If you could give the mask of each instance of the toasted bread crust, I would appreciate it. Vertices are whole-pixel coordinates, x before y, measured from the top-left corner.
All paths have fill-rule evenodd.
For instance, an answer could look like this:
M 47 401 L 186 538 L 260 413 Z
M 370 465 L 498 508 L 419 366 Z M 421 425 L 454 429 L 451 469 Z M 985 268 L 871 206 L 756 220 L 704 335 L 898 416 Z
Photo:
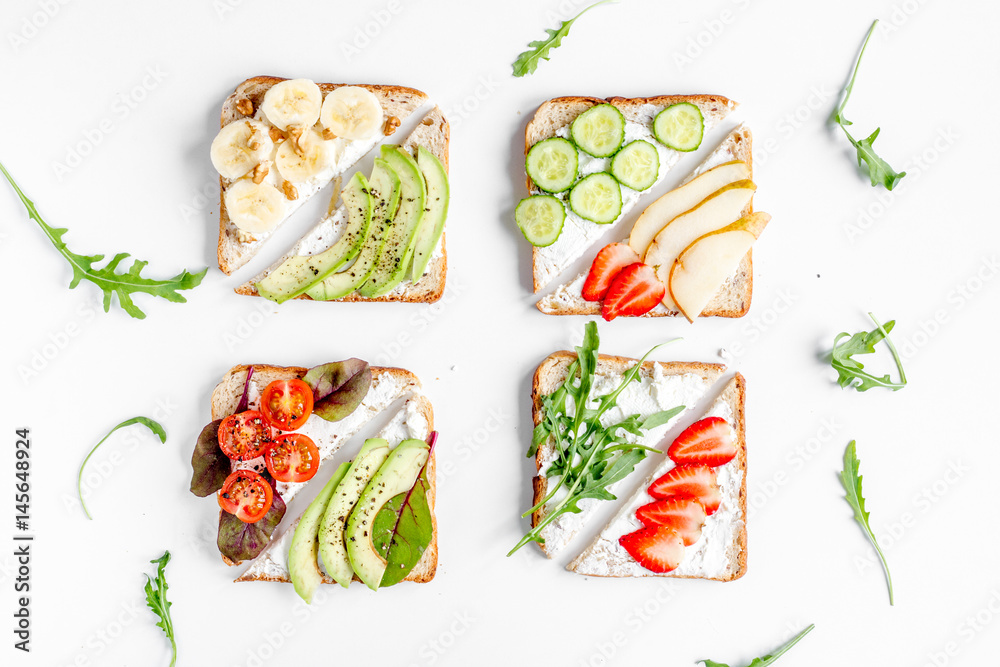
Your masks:
M 241 394 L 247 371 L 252 365 L 255 376 L 265 376 L 268 380 L 302 378 L 309 369 L 302 367 L 286 367 L 263 364 L 243 364 L 232 367 L 225 375 L 213 391 L 211 399 L 213 421 L 231 414 L 235 408 L 233 393 L 233 384 L 239 385 Z M 436 572 L 438 556 L 438 523 L 436 517 L 436 455 L 432 452 L 427 464 L 427 473 L 430 484 L 428 503 L 431 511 L 433 531 L 432 540 L 421 559 L 404 581 L 424 583 L 433 579 Z M 420 388 L 419 378 L 410 371 L 393 367 L 371 367 L 373 378 L 385 375 L 393 376 L 414 389 Z M 432 404 L 424 395 L 416 394 L 411 398 L 418 401 L 421 413 L 427 421 L 429 432 L 434 430 L 434 417 Z M 234 581 L 266 581 L 290 583 L 290 579 L 265 575 L 249 577 L 245 574 Z M 221 558 L 228 565 L 233 566 L 241 564 L 221 554 Z M 335 583 L 330 579 L 324 578 L 324 583 Z M 285 530 L 292 530 L 291 526 Z
M 548 356 L 537 367 L 533 376 L 531 397 L 533 425 L 537 426 L 542 420 L 542 397 L 554 391 L 565 378 L 570 364 L 577 356 L 575 352 L 559 351 Z M 651 374 L 655 366 L 661 366 L 665 375 L 680 375 L 695 373 L 714 380 L 725 370 L 725 365 L 700 362 L 670 362 L 644 361 L 642 367 L 642 373 Z M 637 363 L 638 359 L 620 356 L 599 354 L 597 370 L 603 373 L 623 373 Z M 544 498 L 547 492 L 547 480 L 541 473 L 544 452 L 540 446 L 535 457 L 536 475 L 532 480 L 532 506 L 539 504 Z M 540 508 L 531 515 L 531 527 L 536 527 L 545 516 L 544 508 Z M 544 544 L 538 544 L 547 557 L 552 557 Z
M 264 240 L 248 243 L 241 240 L 236 226 L 230 221 L 224 200 L 225 191 L 231 181 L 220 176 L 220 208 L 219 239 L 217 253 L 219 267 L 227 276 L 242 266 L 255 255 Z M 323 94 L 342 86 L 355 85 L 368 89 L 378 97 L 387 116 L 395 116 L 403 120 L 428 100 L 428 95 L 416 89 L 393 85 L 346 84 L 318 83 Z M 270 76 L 256 76 L 248 79 L 239 84 L 223 103 L 220 114 L 220 129 L 232 122 L 248 118 L 238 110 L 237 105 L 244 101 L 249 101 L 256 112 L 263 100 L 264 95 L 274 85 L 287 79 Z

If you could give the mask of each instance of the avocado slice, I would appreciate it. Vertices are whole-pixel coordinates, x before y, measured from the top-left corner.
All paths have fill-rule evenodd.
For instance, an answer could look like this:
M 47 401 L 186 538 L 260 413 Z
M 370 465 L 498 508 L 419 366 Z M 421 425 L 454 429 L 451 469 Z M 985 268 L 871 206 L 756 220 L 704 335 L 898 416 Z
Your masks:
M 443 231 L 448 209 L 450 194 L 448 175 L 442 164 L 431 151 L 419 146 L 417 150 L 417 163 L 425 180 L 427 191 L 423 219 L 418 230 L 413 255 L 411 277 L 412 282 L 420 280 L 424 273 Z
M 317 539 L 319 525 L 332 495 L 348 471 L 350 464 L 346 462 L 339 466 L 331 478 L 301 517 L 293 535 L 288 557 L 289 574 L 296 593 L 309 604 L 317 587 L 322 581 L 322 574 L 318 566 L 317 556 L 318 544 Z
M 354 264 L 340 273 L 332 273 L 323 280 L 310 286 L 305 293 L 315 300 L 332 300 L 341 298 L 353 292 L 365 283 L 374 270 L 385 246 L 387 237 L 393 226 L 393 221 L 400 203 L 401 187 L 400 178 L 387 161 L 377 158 L 370 180 L 369 189 L 374 201 L 370 232 Z
M 383 578 L 387 564 L 373 545 L 371 528 L 375 518 L 386 502 L 412 488 L 429 455 L 429 444 L 423 440 L 407 439 L 398 445 L 365 488 L 347 522 L 345 534 L 345 541 L 350 564 L 361 580 L 372 590 L 377 590 Z
M 404 277 L 413 253 L 417 233 L 423 217 L 426 197 L 426 184 L 415 160 L 404 150 L 397 146 L 383 145 L 382 150 L 382 158 L 396 171 L 401 181 L 401 195 L 399 208 L 387 237 L 385 248 L 374 270 L 366 283 L 356 291 L 363 296 L 371 298 L 384 295 L 392 290 Z
M 344 233 L 333 246 L 324 251 L 311 256 L 294 256 L 289 258 L 256 285 L 258 294 L 280 304 L 305 292 L 308 288 L 336 271 L 359 254 L 368 236 L 371 225 L 373 209 L 373 198 L 370 194 L 368 180 L 357 171 L 341 194 L 348 216 L 348 222 Z
M 343 587 L 348 587 L 353 578 L 354 572 L 347 556 L 344 534 L 348 518 L 366 486 L 388 457 L 390 452 L 388 442 L 383 439 L 372 438 L 366 441 L 327 505 L 319 526 L 318 540 L 320 556 L 328 574 Z

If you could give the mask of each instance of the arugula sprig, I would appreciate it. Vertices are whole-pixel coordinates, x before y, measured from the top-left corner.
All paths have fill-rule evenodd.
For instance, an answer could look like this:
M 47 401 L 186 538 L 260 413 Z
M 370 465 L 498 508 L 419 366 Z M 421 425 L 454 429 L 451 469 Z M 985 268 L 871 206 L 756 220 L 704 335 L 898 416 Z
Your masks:
M 161 620 L 155 624 L 161 628 L 171 643 L 172 657 L 169 667 L 174 667 L 176 663 L 177 653 L 176 641 L 170 611 L 171 604 L 166 597 L 168 587 L 165 577 L 165 568 L 171 557 L 169 551 L 165 551 L 159 559 L 151 560 L 150 563 L 157 564 L 157 572 L 155 580 L 145 574 L 147 580 L 144 589 L 147 605 Z
M 860 332 L 852 335 L 843 331 L 835 338 L 830 358 L 831 364 L 838 373 L 838 384 L 842 387 L 852 386 L 859 391 L 866 391 L 874 387 L 883 387 L 896 391 L 904 387 L 907 383 L 905 373 L 898 352 L 889 335 L 895 324 L 893 319 L 883 325 L 869 312 L 869 316 L 877 326 L 871 332 Z M 891 381 L 889 374 L 882 376 L 876 376 L 864 370 L 864 365 L 852 357 L 858 354 L 870 354 L 875 352 L 875 346 L 884 339 L 891 352 L 900 376 L 899 382 Z M 846 336 L 847 341 L 839 343 Z
M 546 477 L 558 479 L 542 500 L 522 515 L 526 517 L 546 506 L 562 488 L 566 487 L 565 495 L 509 552 L 508 557 L 529 542 L 544 542 L 541 531 L 563 514 L 582 512 L 579 503 L 582 499 L 612 500 L 616 498 L 607 488 L 625 478 L 645 457 L 647 452 L 659 453 L 660 450 L 629 442 L 626 435 L 641 436 L 644 431 L 665 423 L 684 410 L 684 405 L 643 418 L 637 414 L 631 415 L 619 422 L 606 425 L 601 424 L 601 417 L 616 404 L 617 398 L 631 382 L 637 380 L 643 363 L 660 345 L 653 348 L 625 373 L 615 390 L 602 396 L 591 398 L 598 357 L 599 336 L 595 322 L 587 322 L 582 346 L 576 348 L 577 358 L 568 367 L 566 380 L 553 392 L 541 398 L 542 417 L 534 431 L 527 457 L 535 457 L 539 446 L 551 439 L 556 456 L 546 471 Z
M 122 428 L 135 424 L 141 424 L 147 427 L 151 431 L 160 439 L 161 443 L 165 443 L 166 439 L 166 434 L 164 429 L 158 422 L 146 417 L 139 416 L 123 421 L 110 430 L 91 450 L 86 457 L 80 467 L 78 474 L 78 493 L 82 507 L 88 519 L 93 519 L 85 503 L 82 492 L 82 478 L 85 467 L 90 458 L 96 451 L 113 433 Z
M 874 142 L 880 133 L 880 126 L 868 137 L 859 141 L 852 136 L 847 128 L 852 122 L 846 119 L 844 110 L 851 94 L 862 57 L 878 22 L 877 18 L 871 26 L 855 65 L 852 76 L 843 93 L 843 99 L 831 116 L 831 121 L 841 127 L 850 142 L 857 150 L 858 166 L 867 169 L 873 187 L 881 183 L 886 189 L 891 191 L 900 180 L 905 176 L 906 172 L 897 173 L 888 163 L 877 155 L 873 147 Z
M 767 667 L 775 662 L 782 655 L 796 644 L 807 634 L 814 629 L 815 625 L 811 623 L 808 627 L 777 650 L 772 654 L 766 655 L 755 659 L 746 667 Z M 704 663 L 704 667 L 729 667 L 728 665 L 710 660 L 706 659 L 696 661 Z
M 854 511 L 854 518 L 864 531 L 880 558 L 886 577 L 888 587 L 890 606 L 894 605 L 893 587 L 888 565 L 869 523 L 870 513 L 865 510 L 865 501 L 862 491 L 862 476 L 860 472 L 860 462 L 856 454 L 856 441 L 852 440 L 846 448 L 844 458 L 844 467 L 840 475 L 840 481 L 845 490 L 845 498 Z
M 560 46 L 562 39 L 567 36 L 573 23 L 589 10 L 597 6 L 611 2 L 615 0 L 603 0 L 585 8 L 573 18 L 563 22 L 559 28 L 546 28 L 547 38 L 530 42 L 528 50 L 521 53 L 512 65 L 514 77 L 521 77 L 533 73 L 536 69 L 541 59 L 549 60 L 551 50 Z
M 42 219 L 33 202 L 26 197 L 1 162 L 0 171 L 13 188 L 27 210 L 29 217 L 37 223 L 53 245 L 71 265 L 73 275 L 69 288 L 74 289 L 83 279 L 91 282 L 101 289 L 104 294 L 103 306 L 106 313 L 110 310 L 112 295 L 117 295 L 119 304 L 126 313 L 137 319 L 145 319 L 145 313 L 135 305 L 131 297 L 133 293 L 145 293 L 174 302 L 182 303 L 187 301 L 178 291 L 191 289 L 199 285 L 207 272 L 207 267 L 195 275 L 185 270 L 169 279 L 159 280 L 142 277 L 141 272 L 148 262 L 135 259 L 127 272 L 119 272 L 118 267 L 126 259 L 130 257 L 130 253 L 118 253 L 101 268 L 95 268 L 94 264 L 103 260 L 105 255 L 81 255 L 70 251 L 62 237 L 69 229 L 51 227 Z

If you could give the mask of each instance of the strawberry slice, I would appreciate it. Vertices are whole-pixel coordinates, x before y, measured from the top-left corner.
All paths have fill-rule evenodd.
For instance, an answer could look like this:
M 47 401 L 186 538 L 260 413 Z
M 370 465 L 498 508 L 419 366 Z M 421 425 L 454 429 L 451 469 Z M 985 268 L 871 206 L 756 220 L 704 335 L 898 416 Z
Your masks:
M 641 507 L 636 512 L 636 516 L 646 527 L 665 526 L 676 531 L 682 539 L 685 546 L 693 545 L 699 540 L 707 515 L 705 509 L 697 499 L 691 498 L 672 497 L 664 500 L 657 500 Z
M 707 466 L 690 466 L 682 465 L 673 468 L 652 483 L 647 492 L 655 499 L 682 498 L 690 498 L 698 500 L 704 508 L 709 517 L 717 511 L 721 503 L 721 493 L 718 486 L 715 472 Z
M 735 458 L 737 452 L 734 432 L 726 420 L 719 417 L 708 417 L 692 424 L 679 435 L 669 447 L 667 454 L 677 465 L 701 465 L 716 467 L 726 464 Z
M 602 317 L 608 322 L 619 316 L 639 316 L 651 310 L 662 300 L 666 290 L 665 286 L 657 277 L 653 268 L 641 262 L 636 262 L 623 269 L 612 281 L 602 304 Z
M 599 301 L 603 300 L 613 280 L 621 270 L 630 265 L 640 261 L 639 255 L 626 243 L 614 243 L 606 246 L 599 252 L 594 261 L 582 289 L 583 298 L 588 301 Z
M 684 542 L 675 530 L 666 526 L 656 526 L 651 528 L 644 528 L 632 533 L 624 535 L 619 538 L 619 543 L 642 567 L 653 572 L 662 573 L 670 572 L 679 566 L 684 556 Z

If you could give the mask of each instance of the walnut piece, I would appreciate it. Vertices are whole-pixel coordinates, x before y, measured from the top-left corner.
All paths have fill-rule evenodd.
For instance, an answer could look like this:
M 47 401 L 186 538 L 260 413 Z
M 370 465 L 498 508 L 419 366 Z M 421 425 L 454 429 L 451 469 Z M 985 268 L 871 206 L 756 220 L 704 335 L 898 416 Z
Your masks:
M 278 143 L 286 139 L 286 135 L 283 131 L 276 127 L 271 126 L 269 130 L 269 136 L 273 143 Z
M 292 140 L 292 144 L 294 152 L 301 157 L 305 157 L 304 145 L 303 147 L 302 139 L 306 128 L 299 126 L 289 126 L 287 132 L 288 138 Z
M 252 182 L 259 185 L 269 173 L 269 164 L 267 161 L 260 163 L 252 170 Z
M 401 121 L 398 117 L 394 116 L 389 116 L 385 121 L 383 129 L 383 134 L 387 136 L 391 135 L 394 131 L 400 127 Z
M 245 116 L 249 116 L 253 115 L 254 111 L 252 102 L 248 98 L 243 98 L 236 103 L 236 108 L 239 112 Z
M 324 140 L 331 140 L 337 138 L 333 131 L 328 128 L 324 128 L 322 132 L 322 136 Z
M 297 190 L 291 182 L 287 181 L 283 181 L 282 186 L 282 191 L 288 200 L 294 200 L 298 198 Z

